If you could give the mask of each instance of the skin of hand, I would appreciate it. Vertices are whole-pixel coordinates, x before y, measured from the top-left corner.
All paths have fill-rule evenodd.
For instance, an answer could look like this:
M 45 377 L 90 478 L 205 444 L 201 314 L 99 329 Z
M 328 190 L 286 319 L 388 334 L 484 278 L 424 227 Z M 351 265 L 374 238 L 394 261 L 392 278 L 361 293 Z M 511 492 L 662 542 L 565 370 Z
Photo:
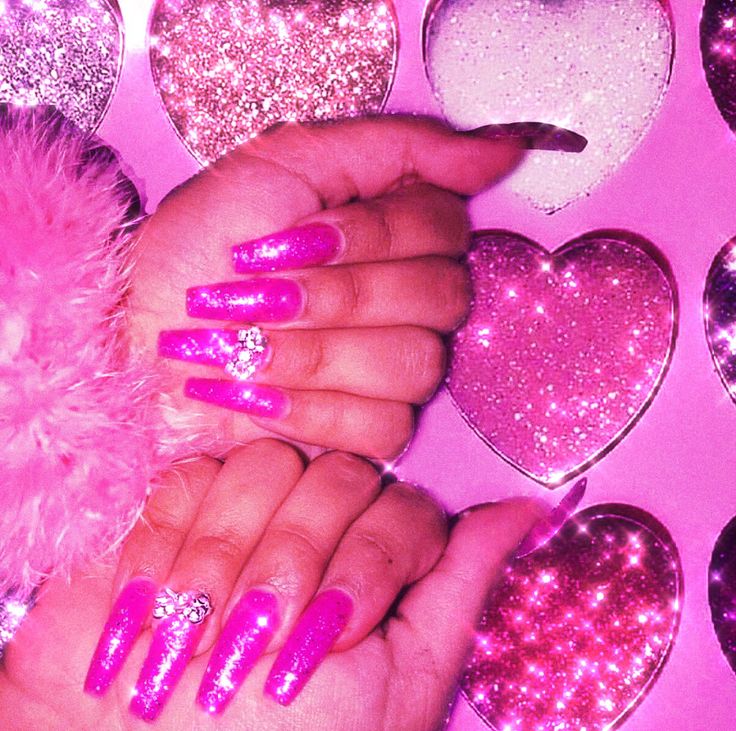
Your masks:
M 248 142 L 173 191 L 142 226 L 133 252 L 130 303 L 131 344 L 153 363 L 164 363 L 156 356 L 160 337 L 165 337 L 166 400 L 194 431 L 230 444 L 273 434 L 296 443 L 349 451 L 379 459 L 394 457 L 406 447 L 413 430 L 414 407 L 431 397 L 445 373 L 444 335 L 463 321 L 471 298 L 467 274 L 459 260 L 469 243 L 466 199 L 515 168 L 523 154 L 519 140 L 496 140 L 453 131 L 431 120 L 388 116 L 318 125 L 283 124 Z M 191 329 L 233 333 L 249 322 L 266 330 L 271 356 L 246 385 L 228 380 L 223 368 L 191 363 Z M 237 308 L 213 309 L 212 284 L 232 283 L 249 288 Z M 275 252 L 262 239 L 279 232 L 287 254 L 274 262 L 253 261 L 254 252 Z M 246 253 L 235 263 L 233 247 L 245 244 Z
M 94 729 L 143 729 L 151 726 L 129 711 L 134 688 L 140 688 L 144 658 L 153 651 L 152 636 L 167 620 L 146 620 L 118 675 L 98 698 L 82 691 L 99 636 L 121 589 L 138 576 L 180 591 L 192 586 L 205 587 L 212 597 L 213 613 L 207 617 L 195 651 L 179 677 L 165 676 L 173 690 L 154 726 L 160 729 L 246 729 L 257 731 L 435 731 L 444 723 L 480 612 L 489 591 L 521 540 L 545 514 L 535 502 L 520 499 L 479 506 L 460 514 L 449 531 L 443 511 L 422 491 L 400 483 L 381 489 L 374 468 L 357 457 L 335 452 L 324 454 L 305 469 L 296 451 L 283 443 L 264 438 L 232 452 L 223 464 L 205 457 L 180 466 L 164 477 L 122 550 L 117 566 L 97 565 L 78 572 L 70 582 L 51 580 L 42 589 L 39 601 L 8 648 L 0 674 L 0 727 L 19 730 Z M 270 594 L 278 606 L 280 621 L 238 690 L 230 693 L 220 716 L 203 710 L 201 681 L 227 634 L 236 606 L 255 587 Z M 289 663 L 289 647 L 319 595 L 336 590 L 353 606 L 348 620 L 294 694 L 277 703 L 278 667 Z

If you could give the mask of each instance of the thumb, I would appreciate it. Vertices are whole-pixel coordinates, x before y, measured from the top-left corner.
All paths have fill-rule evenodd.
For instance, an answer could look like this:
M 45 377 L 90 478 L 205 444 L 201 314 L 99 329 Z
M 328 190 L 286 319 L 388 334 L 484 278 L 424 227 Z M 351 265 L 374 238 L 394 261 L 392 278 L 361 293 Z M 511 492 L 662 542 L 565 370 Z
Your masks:
M 410 704 L 417 708 L 427 708 L 436 703 L 435 713 L 443 714 L 445 703 L 467 658 L 474 632 L 490 590 L 499 579 L 515 550 L 534 526 L 548 517 L 549 510 L 541 503 L 527 499 L 513 499 L 507 501 L 479 506 L 463 513 L 453 530 L 446 551 L 432 572 L 411 588 L 399 606 L 398 617 L 389 628 L 388 639 L 392 644 L 398 667 L 406 676 L 418 667 L 432 669 L 417 676 L 433 687 L 416 688 L 416 674 L 411 680 L 414 692 L 424 692 L 427 703 Z

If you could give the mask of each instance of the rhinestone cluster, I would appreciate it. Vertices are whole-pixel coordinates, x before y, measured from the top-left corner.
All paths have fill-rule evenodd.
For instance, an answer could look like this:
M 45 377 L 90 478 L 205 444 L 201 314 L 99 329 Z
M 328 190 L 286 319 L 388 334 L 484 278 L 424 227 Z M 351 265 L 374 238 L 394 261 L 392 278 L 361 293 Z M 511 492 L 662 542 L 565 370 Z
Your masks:
M 152 616 L 157 619 L 162 619 L 176 614 L 194 624 L 200 624 L 211 613 L 212 609 L 209 596 L 203 592 L 191 593 L 185 592 L 179 593 L 167 588 L 156 598 Z

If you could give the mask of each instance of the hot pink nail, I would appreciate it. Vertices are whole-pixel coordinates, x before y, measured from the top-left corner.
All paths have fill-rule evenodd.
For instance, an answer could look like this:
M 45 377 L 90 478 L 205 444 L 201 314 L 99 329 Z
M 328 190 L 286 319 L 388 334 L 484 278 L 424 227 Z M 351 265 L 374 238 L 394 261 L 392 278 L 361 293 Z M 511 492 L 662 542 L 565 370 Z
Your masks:
M 280 322 L 294 320 L 300 315 L 303 307 L 301 288 L 296 281 L 288 279 L 272 278 L 263 278 L 232 282 L 224 282 L 187 289 L 187 312 L 191 317 L 254 322 Z
M 258 418 L 280 419 L 285 417 L 290 411 L 290 400 L 286 393 L 279 389 L 268 386 L 246 382 L 239 382 L 222 380 L 191 378 L 185 383 L 185 395 L 194 399 L 214 404 L 229 409 L 243 412 Z
M 272 593 L 254 590 L 249 592 L 241 598 L 225 625 L 214 649 L 198 691 L 197 702 L 202 708 L 213 714 L 220 714 L 232 699 L 258 660 L 265 651 L 279 624 L 277 600 Z
M 342 246 L 342 235 L 338 229 L 328 224 L 315 223 L 286 230 L 255 240 L 249 241 L 233 247 L 233 261 L 236 272 L 245 273 L 266 272 L 309 267 L 332 261 L 336 258 Z
M 517 549 L 514 555 L 515 558 L 520 558 L 529 554 L 541 547 L 554 537 L 575 511 L 585 493 L 587 485 L 587 477 L 577 481 L 556 507 L 549 513 L 548 517 L 537 523 L 527 535 Z
M 164 331 L 159 334 L 158 351 L 161 356 L 205 365 L 222 366 L 229 374 L 242 381 L 249 378 L 267 363 L 269 355 L 267 339 L 260 328 L 253 326 L 238 330 L 203 329 Z
M 316 597 L 303 613 L 292 633 L 276 659 L 266 682 L 264 692 L 282 705 L 288 705 L 293 701 L 328 654 L 334 644 L 349 622 L 353 609 L 353 603 L 350 597 L 340 590 L 334 589 L 323 592 Z
M 158 616 L 163 616 L 154 633 L 149 651 L 138 679 L 130 706 L 130 713 L 146 721 L 153 721 L 158 717 L 184 672 L 205 629 L 204 620 L 211 610 L 208 595 L 200 593 L 187 593 L 177 594 L 169 590 L 165 596 L 160 595 L 156 600 L 156 610 L 162 610 Z
M 139 634 L 146 619 L 150 617 L 157 589 L 156 585 L 150 579 L 140 578 L 132 581 L 126 585 L 117 598 L 99 640 L 86 677 L 84 689 L 89 694 L 100 696 L 106 692 L 121 669 Z

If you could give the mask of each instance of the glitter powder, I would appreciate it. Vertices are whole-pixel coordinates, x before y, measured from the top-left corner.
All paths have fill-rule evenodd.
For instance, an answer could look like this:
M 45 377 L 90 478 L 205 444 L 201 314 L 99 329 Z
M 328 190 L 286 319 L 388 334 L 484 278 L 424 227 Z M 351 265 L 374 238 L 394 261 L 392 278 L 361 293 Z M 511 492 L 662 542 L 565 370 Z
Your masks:
M 396 25 L 391 4 L 384 0 L 159 0 L 154 11 L 151 30 L 151 62 L 154 78 L 171 121 L 187 147 L 203 162 L 214 160 L 244 140 L 278 121 L 324 120 L 380 112 L 393 79 L 396 50 Z
M 528 475 L 545 484 L 556 484 L 580 471 L 618 441 L 650 402 L 667 366 L 674 337 L 674 293 L 668 275 L 643 248 L 647 244 L 631 235 L 590 235 L 567 244 L 553 255 L 516 234 L 501 231 L 478 234 L 469 258 L 475 300 L 468 320 L 455 336 L 449 381 L 451 395 L 466 420 L 498 453 Z
M 489 601 L 477 634 L 474 651 L 462 681 L 463 692 L 476 711 L 497 731 L 604 731 L 619 723 L 648 692 L 670 653 L 679 623 L 682 586 L 682 573 L 677 551 L 667 530 L 647 513 L 623 505 L 595 506 L 576 515 L 549 544 L 511 565 Z
M 731 129 L 736 131 L 736 2 L 732 0 L 707 0 L 704 5 L 700 28 L 700 39 L 703 64 L 707 81 L 719 110 Z
M 732 669 L 736 672 L 736 517 L 729 522 L 718 538 L 712 556 L 709 572 L 709 600 L 713 624 L 724 654 Z
M 711 267 L 706 280 L 704 309 L 707 340 L 717 370 L 729 394 L 736 401 L 736 241 L 730 241 L 717 255 Z
M 565 0 L 545 3 L 540 0 L 439 0 L 425 22 L 425 59 L 428 78 L 448 120 L 464 130 L 494 123 L 533 121 L 556 124 L 584 135 L 590 141 L 586 150 L 573 156 L 541 151 L 530 153 L 526 164 L 509 179 L 510 187 L 542 209 L 553 212 L 588 191 L 617 169 L 641 140 L 658 111 L 669 81 L 673 49 L 673 34 L 667 12 L 658 0 Z
M 122 35 L 117 12 L 104 0 L 6 0 L 0 3 L 0 102 L 24 106 L 51 104 L 85 131 L 93 131 L 100 123 L 107 109 L 117 82 L 122 53 Z

